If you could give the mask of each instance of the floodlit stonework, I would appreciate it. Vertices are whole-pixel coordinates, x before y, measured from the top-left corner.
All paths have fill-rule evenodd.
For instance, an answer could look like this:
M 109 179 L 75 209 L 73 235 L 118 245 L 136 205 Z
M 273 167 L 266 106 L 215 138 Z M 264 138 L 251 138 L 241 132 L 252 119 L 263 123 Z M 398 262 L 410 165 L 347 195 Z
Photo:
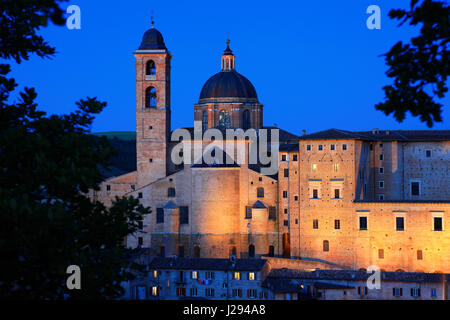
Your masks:
M 239 164 L 231 165 L 173 164 L 170 154 L 177 142 L 170 141 L 172 129 L 170 123 L 170 55 L 159 32 L 153 28 L 145 33 L 140 49 L 135 52 L 137 97 L 136 112 L 137 171 L 109 179 L 91 196 L 109 205 L 115 196 L 134 196 L 153 211 L 145 219 L 142 231 L 125 239 L 128 246 L 149 248 L 151 255 L 211 258 L 228 258 L 231 254 L 241 258 L 272 256 L 283 258 L 304 258 L 357 270 L 376 265 L 385 271 L 435 272 L 450 273 L 450 131 L 389 131 L 376 129 L 364 132 L 354 132 L 332 129 L 312 134 L 297 136 L 280 129 L 280 141 L 278 159 L 278 174 L 270 177 L 260 174 L 260 165 Z M 263 107 L 252 84 L 235 70 L 235 58 L 228 45 L 222 58 L 222 70 L 207 81 L 194 108 L 194 120 L 202 122 L 204 128 L 263 129 Z M 210 141 L 201 144 L 204 153 Z

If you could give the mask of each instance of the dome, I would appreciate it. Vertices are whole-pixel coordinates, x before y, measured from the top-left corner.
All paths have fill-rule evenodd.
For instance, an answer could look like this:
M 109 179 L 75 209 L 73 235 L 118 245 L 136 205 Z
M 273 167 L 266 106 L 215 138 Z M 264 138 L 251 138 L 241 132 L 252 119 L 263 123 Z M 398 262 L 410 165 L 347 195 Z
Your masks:
M 141 44 L 139 48 L 139 50 L 165 50 L 166 48 L 162 34 L 156 29 L 153 26 L 152 28 L 146 31 L 143 36 Z
M 233 102 L 235 101 L 240 102 L 258 102 L 256 91 L 251 82 L 246 78 L 234 70 L 227 71 L 222 71 L 209 78 L 202 88 L 199 103 L 211 101 L 217 102 L 221 100 Z

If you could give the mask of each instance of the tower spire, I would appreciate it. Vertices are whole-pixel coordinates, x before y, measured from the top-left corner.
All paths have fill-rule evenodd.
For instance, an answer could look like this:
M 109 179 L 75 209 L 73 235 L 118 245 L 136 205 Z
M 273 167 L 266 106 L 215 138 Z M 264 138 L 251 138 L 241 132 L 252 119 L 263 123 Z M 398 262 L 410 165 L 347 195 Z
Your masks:
M 155 24 L 154 19 L 154 11 L 152 8 L 151 19 L 152 28 L 154 28 L 154 22 Z

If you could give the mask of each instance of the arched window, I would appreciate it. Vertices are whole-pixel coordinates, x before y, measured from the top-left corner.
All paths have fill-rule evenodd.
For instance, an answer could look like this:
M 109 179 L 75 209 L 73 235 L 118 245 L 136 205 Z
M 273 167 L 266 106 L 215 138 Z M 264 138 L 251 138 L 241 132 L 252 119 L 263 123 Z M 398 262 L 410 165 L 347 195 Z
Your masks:
M 329 250 L 329 242 L 328 240 L 324 240 L 323 243 L 323 250 L 324 252 L 328 252 Z
M 229 112 L 225 110 L 221 110 L 219 113 L 219 126 L 225 128 L 231 128 L 231 121 L 230 117 Z
M 252 243 L 250 246 L 249 244 L 249 248 L 248 252 L 249 258 L 254 258 L 255 256 L 255 247 Z
M 153 60 L 149 60 L 148 62 L 147 60 L 146 67 L 146 75 L 156 75 L 156 69 L 155 62 Z
M 231 246 L 229 249 L 229 253 L 230 257 L 232 255 L 236 256 L 237 252 L 237 251 L 235 246 Z
M 146 90 L 145 103 L 145 107 L 148 108 L 156 108 L 157 104 L 157 96 L 156 89 L 153 87 L 148 87 Z
M 242 126 L 245 131 L 251 127 L 250 114 L 249 110 L 248 109 L 243 112 L 242 121 Z
M 173 187 L 169 188 L 168 189 L 168 197 L 175 197 L 176 195 L 175 188 L 171 188 Z
M 200 258 L 200 246 L 196 245 L 194 247 L 194 258 Z
M 274 246 L 270 245 L 272 246 L 269 246 L 268 256 L 270 257 L 274 257 Z
M 205 111 L 203 111 L 202 116 L 202 130 L 204 131 L 208 129 L 208 113 L 205 109 Z

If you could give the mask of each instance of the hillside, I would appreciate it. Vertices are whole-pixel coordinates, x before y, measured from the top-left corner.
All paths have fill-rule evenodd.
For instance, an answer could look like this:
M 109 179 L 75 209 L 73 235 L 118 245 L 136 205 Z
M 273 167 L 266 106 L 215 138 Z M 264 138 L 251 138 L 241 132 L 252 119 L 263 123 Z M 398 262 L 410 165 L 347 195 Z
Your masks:
M 114 131 L 110 132 L 106 132 L 92 133 L 93 136 L 99 137 L 104 136 L 108 138 L 110 142 L 114 149 L 118 151 L 119 155 L 112 158 L 111 160 L 113 164 L 109 171 L 105 170 L 102 170 L 105 177 L 105 179 L 110 177 L 117 176 L 136 170 L 136 133 L 131 131 Z

